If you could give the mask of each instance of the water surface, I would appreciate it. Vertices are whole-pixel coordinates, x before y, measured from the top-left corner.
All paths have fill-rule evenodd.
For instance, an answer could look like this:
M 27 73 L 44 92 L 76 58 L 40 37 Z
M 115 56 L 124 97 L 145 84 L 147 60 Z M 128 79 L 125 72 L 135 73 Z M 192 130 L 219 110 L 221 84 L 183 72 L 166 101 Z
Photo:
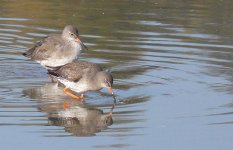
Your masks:
M 233 91 L 233 58 L 233 32 L 232 28 L 233 24 L 233 2 L 229 0 L 210 0 L 190 2 L 165 0 L 131 1 L 127 0 L 99 1 L 80 0 L 58 1 L 8 1 L 2 0 L 0 4 L 0 111 L 0 119 L 1 147 L 7 149 L 33 149 L 37 150 L 46 149 L 170 149 L 227 149 L 232 149 L 233 127 L 233 103 L 232 99 Z M 81 38 L 88 47 L 90 51 L 84 51 L 80 59 L 101 64 L 106 69 L 111 71 L 114 77 L 114 89 L 117 99 L 117 104 L 113 111 L 112 121 L 105 119 L 111 110 L 113 103 L 112 97 L 108 95 L 106 90 L 86 93 L 85 103 L 73 102 L 63 94 L 62 89 L 49 81 L 45 69 L 38 64 L 23 57 L 21 53 L 25 51 L 37 41 L 51 33 L 59 33 L 66 24 L 72 24 L 78 26 Z M 63 109 L 64 102 L 71 104 L 69 109 Z

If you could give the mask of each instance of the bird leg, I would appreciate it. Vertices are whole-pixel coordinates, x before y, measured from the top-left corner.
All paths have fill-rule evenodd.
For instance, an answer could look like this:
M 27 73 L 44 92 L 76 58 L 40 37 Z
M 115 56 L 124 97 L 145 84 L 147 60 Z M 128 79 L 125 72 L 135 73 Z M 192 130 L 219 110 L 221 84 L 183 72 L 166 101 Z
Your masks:
M 65 101 L 63 104 L 63 108 L 66 109 L 68 109 L 70 105 L 69 102 Z
M 83 104 L 84 100 L 84 94 L 81 94 L 81 96 L 78 96 L 82 99 L 80 100 Z M 73 100 L 78 100 L 74 98 Z
M 84 99 L 82 98 L 84 97 L 82 93 L 81 96 L 79 96 L 75 95 L 68 91 L 68 88 L 64 88 L 63 90 L 65 94 L 77 100 Z

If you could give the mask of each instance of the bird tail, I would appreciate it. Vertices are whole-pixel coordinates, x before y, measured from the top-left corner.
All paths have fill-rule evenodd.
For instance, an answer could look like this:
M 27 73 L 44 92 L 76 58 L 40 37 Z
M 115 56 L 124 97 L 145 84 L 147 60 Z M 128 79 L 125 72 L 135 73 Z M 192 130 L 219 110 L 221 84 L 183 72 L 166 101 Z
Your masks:
M 57 77 L 59 77 L 59 74 L 55 71 L 57 70 L 47 70 L 47 74 Z
M 49 70 L 52 71 L 56 71 L 65 65 L 60 65 L 62 66 L 54 66 L 56 67 L 49 66 L 45 66 L 49 72 Z
M 30 49 L 27 51 L 21 54 L 24 56 L 29 58 L 33 58 L 32 57 L 34 50 L 32 47 L 31 49 Z
M 37 48 L 41 46 L 43 42 L 44 41 L 38 41 L 36 44 L 27 51 L 21 54 L 24 56 L 30 58 L 32 58 L 34 54 L 34 50 L 36 53 Z
M 26 57 L 31 58 L 31 54 L 33 54 L 28 51 L 21 54 Z

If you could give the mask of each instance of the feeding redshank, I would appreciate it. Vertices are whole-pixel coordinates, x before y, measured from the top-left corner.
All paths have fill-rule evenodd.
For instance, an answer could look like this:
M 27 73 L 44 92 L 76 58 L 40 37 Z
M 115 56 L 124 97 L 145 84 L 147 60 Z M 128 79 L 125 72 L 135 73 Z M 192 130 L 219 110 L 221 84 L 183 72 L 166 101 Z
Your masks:
M 75 99 L 82 99 L 83 97 L 84 92 L 92 90 L 99 90 L 103 88 L 107 88 L 112 95 L 114 96 L 112 91 L 113 79 L 112 75 L 108 72 L 103 71 L 103 69 L 97 64 L 89 62 L 81 61 L 76 60 L 76 61 L 67 64 L 61 67 L 56 70 L 48 70 L 48 74 L 49 74 L 58 78 L 56 79 L 61 83 L 65 85 L 64 92 L 66 94 L 70 96 Z M 69 90 L 69 89 L 76 92 L 81 94 L 81 96 L 79 96 L 72 94 Z

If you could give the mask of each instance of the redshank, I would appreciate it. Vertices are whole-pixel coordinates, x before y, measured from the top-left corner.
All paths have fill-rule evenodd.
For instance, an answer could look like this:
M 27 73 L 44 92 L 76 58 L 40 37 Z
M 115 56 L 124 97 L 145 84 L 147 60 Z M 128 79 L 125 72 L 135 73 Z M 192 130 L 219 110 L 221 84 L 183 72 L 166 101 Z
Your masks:
M 80 39 L 78 30 L 75 26 L 69 25 L 67 25 L 63 30 L 62 34 L 52 34 L 38 42 L 33 46 L 35 47 L 30 48 L 27 52 L 23 53 L 23 55 L 39 63 L 43 66 L 49 70 L 52 70 L 58 67 L 66 64 L 71 62 L 79 57 L 83 48 L 83 47 L 87 49 L 86 47 Z
M 48 70 L 48 74 L 49 74 L 58 78 L 56 79 L 61 83 L 65 85 L 64 92 L 65 94 L 70 96 L 75 99 L 82 99 L 83 97 L 84 92 L 89 91 L 99 90 L 103 88 L 107 88 L 112 95 L 114 96 L 112 91 L 113 79 L 112 75 L 110 73 L 103 71 L 103 69 L 98 65 L 94 63 L 76 60 L 76 61 L 67 64 L 63 66 L 56 70 Z M 72 94 L 69 90 L 69 89 L 76 92 L 81 94 L 81 96 L 79 96 Z

